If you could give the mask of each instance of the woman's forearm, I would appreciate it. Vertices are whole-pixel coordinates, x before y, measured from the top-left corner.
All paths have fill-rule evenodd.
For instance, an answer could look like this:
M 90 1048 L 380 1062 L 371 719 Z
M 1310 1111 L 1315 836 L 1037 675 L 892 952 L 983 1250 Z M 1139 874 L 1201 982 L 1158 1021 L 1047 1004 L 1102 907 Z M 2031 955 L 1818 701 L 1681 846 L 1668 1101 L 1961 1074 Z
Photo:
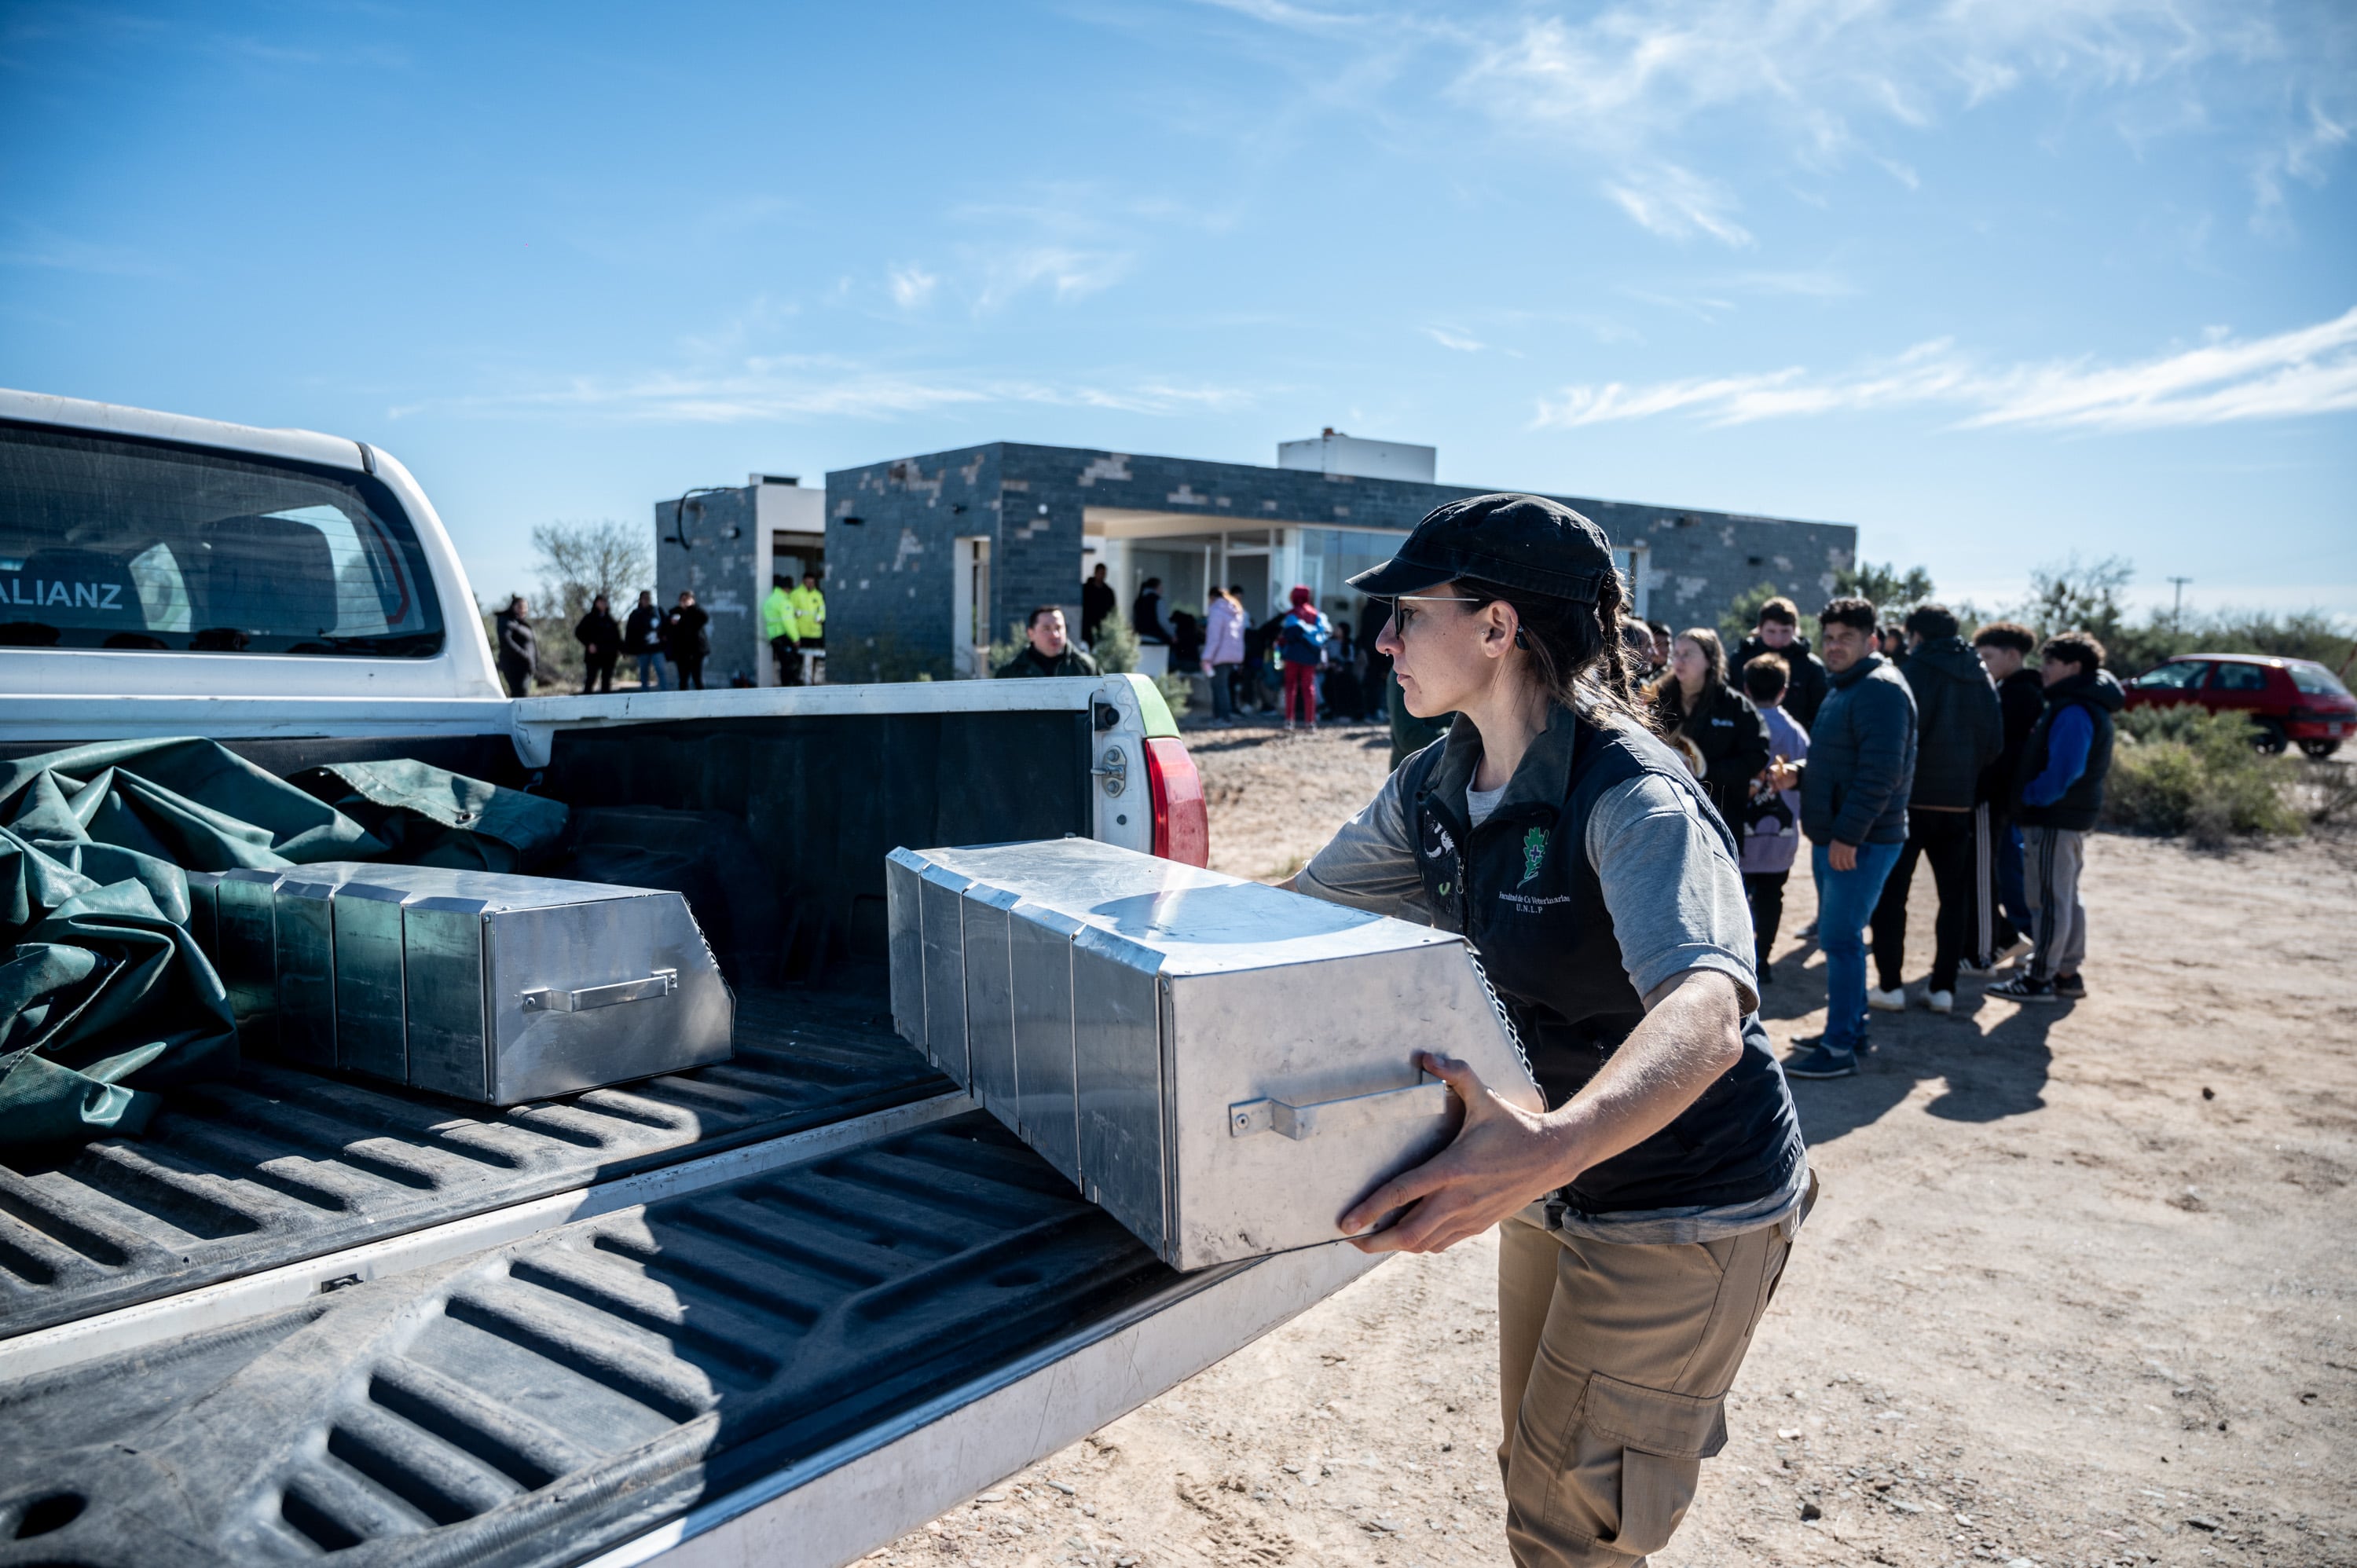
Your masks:
M 1545 1119 L 1559 1135 L 1560 1160 L 1569 1167 L 1547 1184 L 1550 1189 L 1574 1181 L 1582 1172 L 1639 1144 L 1671 1122 L 1740 1059 L 1741 993 L 1733 978 L 1717 970 L 1690 970 L 1672 978 L 1648 998 L 1648 1014 L 1577 1095 Z

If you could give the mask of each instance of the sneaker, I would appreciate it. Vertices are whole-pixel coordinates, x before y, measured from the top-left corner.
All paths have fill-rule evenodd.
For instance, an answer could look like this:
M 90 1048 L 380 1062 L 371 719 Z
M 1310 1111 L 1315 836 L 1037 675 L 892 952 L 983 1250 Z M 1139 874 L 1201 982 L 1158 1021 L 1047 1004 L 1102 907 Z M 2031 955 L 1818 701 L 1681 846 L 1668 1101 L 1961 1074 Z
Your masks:
M 1795 1041 L 1796 1049 L 1793 1055 L 1783 1059 L 1783 1071 L 1790 1077 L 1815 1079 L 1822 1079 L 1857 1075 L 1860 1069 L 1857 1056 L 1852 1053 L 1835 1053 L 1823 1045 L 1823 1036 L 1816 1036 Z
M 1999 961 L 1995 956 L 1986 960 L 1968 958 L 1959 961 L 1959 974 L 1977 977 L 1984 977 L 1998 972 Z
M 2029 938 L 2017 932 L 2007 940 L 1999 942 L 1994 957 L 1997 962 L 2025 955 L 2032 950 L 2033 944 Z
M 2056 975 L 2052 983 L 2054 993 L 2059 999 L 2073 1001 L 2084 999 L 2088 993 L 2083 977 L 2077 974 Z
M 1953 1009 L 1953 993 L 1949 990 L 1927 990 L 1920 999 L 1921 1004 L 1928 1010 L 1939 1015 L 1951 1015 Z
M 1804 942 L 1815 942 L 1819 933 L 1819 922 L 1813 919 L 1795 933 L 1796 940 Z
M 2059 1001 L 2053 983 L 2040 980 L 2026 972 L 1987 988 L 1987 995 L 2007 998 L 2019 1003 L 2051 1004 Z
M 1889 1012 L 1904 1012 L 1909 1004 L 1904 986 L 1889 990 L 1878 990 L 1869 985 L 1867 994 L 1868 1006 L 1875 1010 Z

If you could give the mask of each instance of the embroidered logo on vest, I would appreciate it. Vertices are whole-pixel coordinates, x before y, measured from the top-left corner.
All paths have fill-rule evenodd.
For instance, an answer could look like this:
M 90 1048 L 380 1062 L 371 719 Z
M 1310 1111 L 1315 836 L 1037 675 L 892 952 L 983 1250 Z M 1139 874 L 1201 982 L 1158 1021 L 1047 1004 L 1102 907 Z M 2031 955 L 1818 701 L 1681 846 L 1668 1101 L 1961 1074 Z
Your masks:
M 1534 826 L 1527 831 L 1523 843 L 1523 874 L 1518 886 L 1523 886 L 1536 878 L 1544 859 L 1548 839 L 1547 830 Z

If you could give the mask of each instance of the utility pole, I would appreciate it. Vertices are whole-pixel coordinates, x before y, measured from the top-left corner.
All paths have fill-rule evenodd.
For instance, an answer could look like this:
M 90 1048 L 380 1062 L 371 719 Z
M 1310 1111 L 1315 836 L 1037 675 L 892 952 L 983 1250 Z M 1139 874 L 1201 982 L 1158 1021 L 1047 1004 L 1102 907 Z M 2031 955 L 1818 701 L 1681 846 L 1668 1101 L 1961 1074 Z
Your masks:
M 2193 580 L 2188 576 L 2170 576 L 2166 579 L 2175 585 L 2175 599 L 2172 611 L 2172 635 L 2181 635 L 2182 594 L 2184 586 Z

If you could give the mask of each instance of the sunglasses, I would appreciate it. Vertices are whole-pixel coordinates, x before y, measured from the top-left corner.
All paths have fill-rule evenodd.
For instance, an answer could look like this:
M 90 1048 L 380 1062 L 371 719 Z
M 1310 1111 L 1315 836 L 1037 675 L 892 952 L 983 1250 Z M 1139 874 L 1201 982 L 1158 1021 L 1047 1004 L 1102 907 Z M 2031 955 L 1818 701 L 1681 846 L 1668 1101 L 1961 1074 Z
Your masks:
M 1392 618 L 1395 635 L 1404 641 L 1420 612 L 1409 607 L 1414 603 L 1448 603 L 1479 604 L 1485 601 L 1476 597 L 1464 596 L 1403 595 L 1392 599 Z

